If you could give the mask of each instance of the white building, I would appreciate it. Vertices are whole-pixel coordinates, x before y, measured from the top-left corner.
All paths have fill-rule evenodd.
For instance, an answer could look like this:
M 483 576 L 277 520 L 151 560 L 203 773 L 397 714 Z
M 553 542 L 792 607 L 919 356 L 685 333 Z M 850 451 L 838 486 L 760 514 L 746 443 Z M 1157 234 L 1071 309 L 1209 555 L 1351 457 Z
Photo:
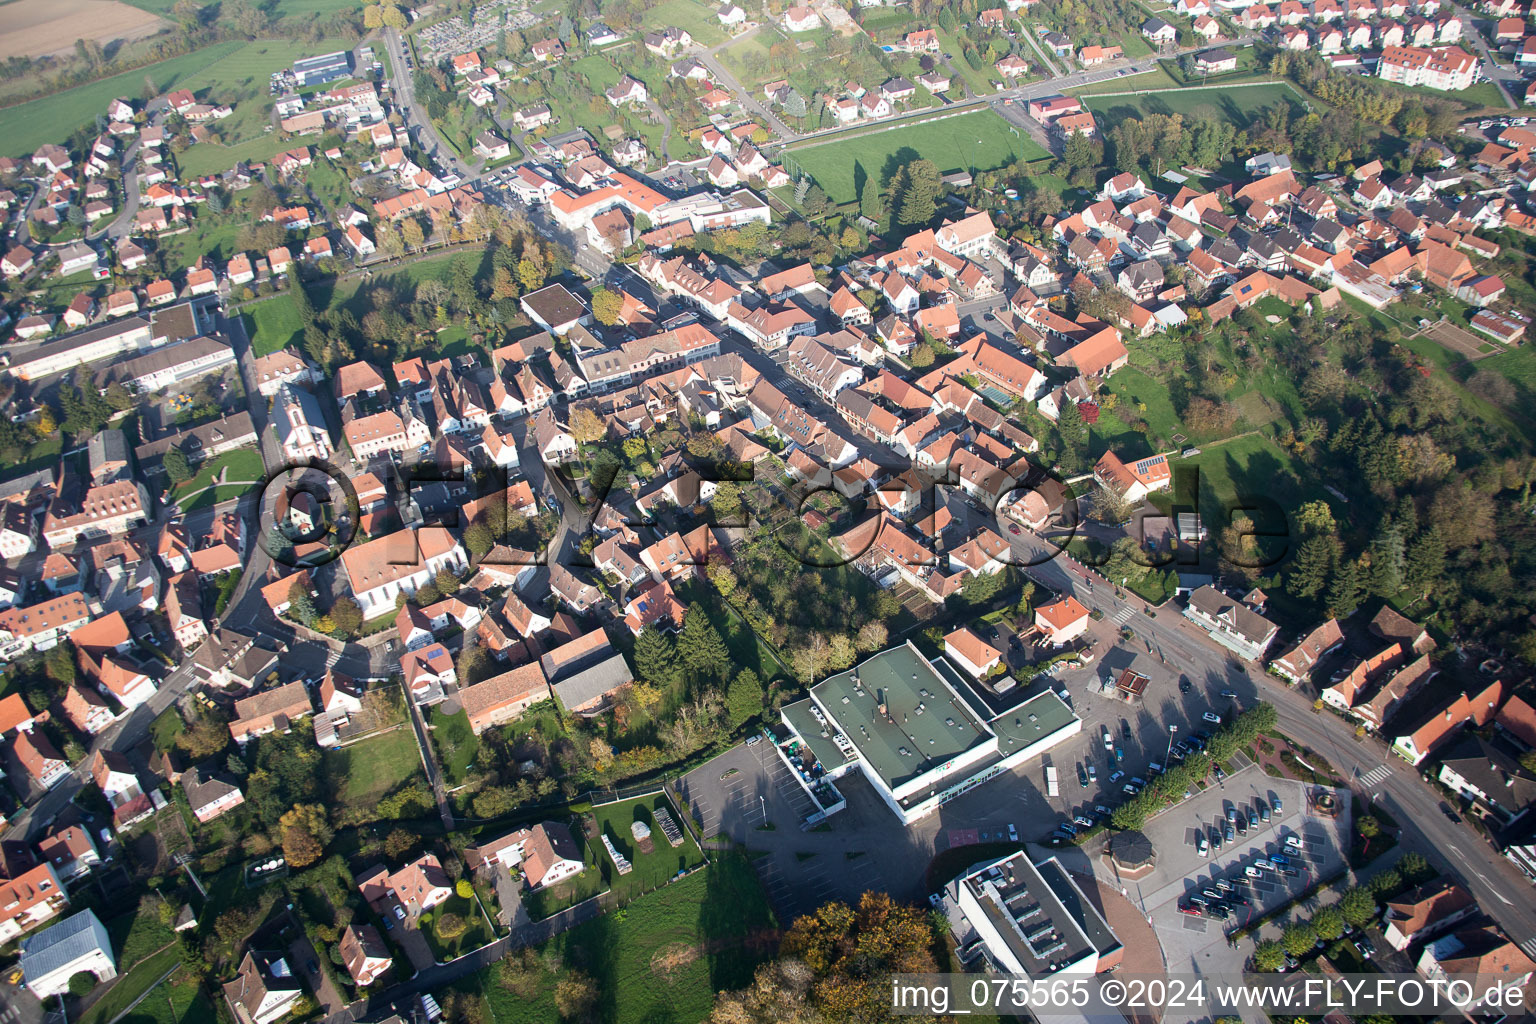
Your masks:
M 92 910 L 85 910 L 39 932 L 23 943 L 20 965 L 28 989 L 41 1000 L 67 992 L 70 978 L 76 973 L 87 972 L 95 976 L 99 982 L 115 978 L 117 974 L 114 955 L 106 929 Z

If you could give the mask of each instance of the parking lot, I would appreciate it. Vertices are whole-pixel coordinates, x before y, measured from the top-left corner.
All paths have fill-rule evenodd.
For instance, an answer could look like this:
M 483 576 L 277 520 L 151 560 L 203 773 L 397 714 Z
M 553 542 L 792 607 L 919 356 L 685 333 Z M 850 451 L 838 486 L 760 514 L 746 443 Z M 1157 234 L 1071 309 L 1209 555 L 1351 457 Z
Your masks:
M 1228 949 L 1224 930 L 1236 928 L 1285 903 L 1343 866 L 1349 816 L 1348 793 L 1339 794 L 1344 802 L 1336 818 L 1307 809 L 1307 787 L 1298 782 L 1272 778 L 1255 766 L 1237 773 L 1150 820 L 1143 830 L 1156 851 L 1156 867 L 1146 878 L 1123 882 L 1130 897 L 1152 918 L 1172 970 L 1197 962 L 1202 970 L 1230 955 L 1236 959 L 1228 967 L 1239 968 L 1241 956 Z M 1251 822 L 1243 832 L 1233 826 L 1234 840 L 1225 839 L 1232 814 Z M 1231 915 L 1223 921 L 1209 908 L 1220 901 Z M 1199 917 L 1182 911 L 1180 905 L 1203 911 Z M 1208 847 L 1202 858 L 1198 844 L 1203 836 Z M 1263 823 L 1260 811 L 1268 809 L 1271 821 Z M 1222 841 L 1218 849 L 1213 840 L 1219 827 Z M 1259 860 L 1269 861 L 1274 867 L 1259 867 Z

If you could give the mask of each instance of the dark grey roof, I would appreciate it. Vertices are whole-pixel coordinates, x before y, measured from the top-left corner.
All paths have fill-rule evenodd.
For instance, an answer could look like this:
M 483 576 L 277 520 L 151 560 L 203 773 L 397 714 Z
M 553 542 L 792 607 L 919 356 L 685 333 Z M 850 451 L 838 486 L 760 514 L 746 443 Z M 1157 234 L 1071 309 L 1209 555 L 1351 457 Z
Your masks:
M 194 810 L 212 803 L 233 792 L 239 792 L 239 787 L 226 776 L 219 773 L 209 763 L 193 767 L 183 774 L 180 781 L 187 795 L 189 803 Z
M 633 681 L 633 676 L 621 653 L 615 652 L 610 658 L 551 685 L 562 705 L 569 709 L 577 708 Z
M 585 306 L 561 284 L 552 284 L 522 297 L 521 302 L 545 324 L 556 326 L 577 321 L 588 313 Z

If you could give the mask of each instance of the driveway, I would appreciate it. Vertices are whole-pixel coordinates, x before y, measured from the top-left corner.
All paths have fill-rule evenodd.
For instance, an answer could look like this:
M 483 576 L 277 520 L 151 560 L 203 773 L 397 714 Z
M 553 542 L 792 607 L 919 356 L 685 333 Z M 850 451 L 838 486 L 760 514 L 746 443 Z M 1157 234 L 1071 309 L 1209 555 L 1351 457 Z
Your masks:
M 302 936 L 291 944 L 289 948 L 292 969 L 303 976 L 315 993 L 321 1008 L 327 1016 L 338 1013 L 348 1004 L 330 975 L 324 970 L 320 956 L 307 936 Z M 312 963 L 316 966 L 313 971 L 308 967 Z

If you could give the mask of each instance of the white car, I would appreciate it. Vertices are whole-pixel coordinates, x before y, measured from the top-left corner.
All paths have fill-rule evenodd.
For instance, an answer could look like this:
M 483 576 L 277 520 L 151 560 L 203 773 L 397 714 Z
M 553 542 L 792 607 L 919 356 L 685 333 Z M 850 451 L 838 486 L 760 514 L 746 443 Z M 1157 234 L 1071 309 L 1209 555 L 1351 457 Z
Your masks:
M 1208 711 L 1202 714 L 1202 719 L 1207 722 L 1215 724 L 1220 724 L 1221 720 L 1220 716 L 1212 712 Z
M 1200 857 L 1204 858 L 1208 856 L 1208 844 L 1206 838 L 1202 836 L 1198 838 L 1197 845 L 1197 850 Z

